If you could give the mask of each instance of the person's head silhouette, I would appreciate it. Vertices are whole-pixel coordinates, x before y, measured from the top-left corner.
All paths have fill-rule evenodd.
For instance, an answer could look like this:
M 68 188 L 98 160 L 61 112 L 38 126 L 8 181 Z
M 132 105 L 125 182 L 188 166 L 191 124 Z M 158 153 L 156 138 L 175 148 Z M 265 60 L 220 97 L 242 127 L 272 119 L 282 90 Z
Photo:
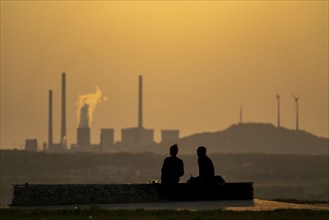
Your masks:
M 206 155 L 206 148 L 204 146 L 200 146 L 199 148 L 198 146 L 197 153 L 198 157 L 201 157 Z
M 170 155 L 172 156 L 176 156 L 178 153 L 178 148 L 177 144 L 175 144 L 171 146 L 170 149 Z

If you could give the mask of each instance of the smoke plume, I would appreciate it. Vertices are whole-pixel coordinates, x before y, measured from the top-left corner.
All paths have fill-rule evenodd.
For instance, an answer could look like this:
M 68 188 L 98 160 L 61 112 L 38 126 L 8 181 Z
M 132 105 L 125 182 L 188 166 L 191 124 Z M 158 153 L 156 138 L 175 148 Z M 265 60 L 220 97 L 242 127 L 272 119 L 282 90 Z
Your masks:
M 103 101 L 107 101 L 107 97 L 103 97 L 102 95 L 102 91 L 100 90 L 98 86 L 97 86 L 95 92 L 81 95 L 78 96 L 77 107 L 77 108 L 78 128 L 89 128 L 91 127 L 91 123 L 93 119 L 93 113 L 97 105 Z

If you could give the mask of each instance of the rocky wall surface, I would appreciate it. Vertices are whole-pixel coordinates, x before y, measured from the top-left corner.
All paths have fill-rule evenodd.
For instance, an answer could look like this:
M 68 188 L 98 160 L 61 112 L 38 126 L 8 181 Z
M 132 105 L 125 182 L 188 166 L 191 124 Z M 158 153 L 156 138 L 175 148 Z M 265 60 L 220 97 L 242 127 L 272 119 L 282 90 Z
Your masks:
M 138 202 L 151 202 L 159 200 L 158 191 L 158 185 L 152 184 L 103 184 L 58 184 L 54 185 L 46 184 L 27 184 L 23 185 L 14 185 L 14 195 L 12 205 L 50 205 L 73 204 L 98 204 L 115 203 Z
M 172 185 L 152 184 L 31 184 L 13 185 L 13 197 L 12 206 L 29 206 L 52 205 L 81 204 L 99 204 L 122 203 L 153 202 L 176 201 L 207 200 L 240 199 L 253 199 L 253 190 L 252 183 L 233 183 L 204 185 L 200 184 L 183 184 Z

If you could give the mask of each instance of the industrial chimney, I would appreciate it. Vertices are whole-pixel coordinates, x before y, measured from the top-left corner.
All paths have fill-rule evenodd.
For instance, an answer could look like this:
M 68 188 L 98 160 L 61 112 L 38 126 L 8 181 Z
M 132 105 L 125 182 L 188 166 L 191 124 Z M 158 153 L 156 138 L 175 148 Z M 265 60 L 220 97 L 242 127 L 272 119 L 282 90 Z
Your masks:
M 140 75 L 139 78 L 139 108 L 138 123 L 138 128 L 143 128 L 143 102 L 142 97 L 143 99 L 142 92 L 142 75 Z
M 52 90 L 49 90 L 49 120 L 48 127 L 49 125 L 48 136 L 48 149 L 52 148 L 53 142 L 53 127 L 52 116 L 53 118 L 52 113 L 52 94 L 53 94 Z
M 63 148 L 64 149 L 66 149 L 66 74 L 64 73 L 62 73 L 62 110 L 61 114 L 62 118 L 61 123 L 61 139 L 60 141 Z

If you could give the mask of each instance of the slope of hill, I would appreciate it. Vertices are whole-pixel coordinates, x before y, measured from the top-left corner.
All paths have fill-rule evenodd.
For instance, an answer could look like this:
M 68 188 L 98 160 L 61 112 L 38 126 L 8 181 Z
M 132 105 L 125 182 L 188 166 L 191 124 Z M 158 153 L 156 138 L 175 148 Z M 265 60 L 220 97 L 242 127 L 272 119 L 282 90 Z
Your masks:
M 318 137 L 310 133 L 301 130 L 299 131 L 276 127 L 271 124 L 255 123 L 243 123 L 233 125 L 222 131 L 201 133 L 182 138 L 178 142 L 181 148 L 181 154 L 195 154 L 197 147 L 201 145 L 206 146 L 209 153 L 260 153 L 283 154 L 328 154 L 329 143 L 329 139 L 321 137 Z M 167 153 L 168 147 L 171 143 L 161 143 L 156 146 L 152 146 L 152 150 L 161 153 Z

